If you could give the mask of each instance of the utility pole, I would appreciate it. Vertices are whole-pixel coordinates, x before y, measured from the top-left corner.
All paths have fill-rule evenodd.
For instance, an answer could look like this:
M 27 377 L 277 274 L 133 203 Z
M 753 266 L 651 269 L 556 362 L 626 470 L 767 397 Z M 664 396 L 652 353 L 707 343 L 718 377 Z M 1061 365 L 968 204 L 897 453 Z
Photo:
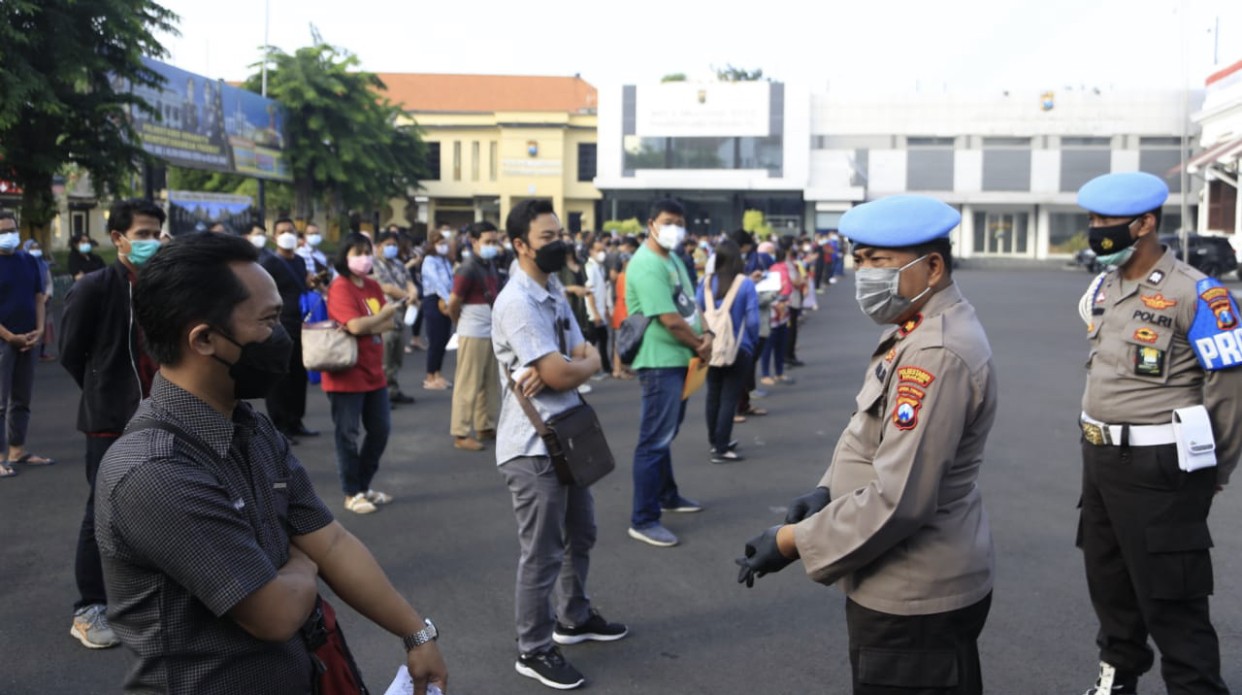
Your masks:
M 264 42 L 261 69 L 261 96 L 267 97 L 267 67 L 269 52 L 270 8 L 270 0 L 265 0 Z M 261 223 L 266 229 L 266 180 L 262 177 L 258 177 L 258 209 Z
M 1179 237 L 1183 261 L 1190 263 L 1189 234 L 1189 176 L 1187 170 L 1187 153 L 1189 149 L 1189 109 L 1190 93 L 1186 35 L 1187 3 L 1183 0 L 1180 4 L 1180 42 L 1183 78 L 1182 121 L 1182 132 L 1180 152 L 1181 164 L 1179 175 L 1180 185 L 1180 205 L 1181 227 Z

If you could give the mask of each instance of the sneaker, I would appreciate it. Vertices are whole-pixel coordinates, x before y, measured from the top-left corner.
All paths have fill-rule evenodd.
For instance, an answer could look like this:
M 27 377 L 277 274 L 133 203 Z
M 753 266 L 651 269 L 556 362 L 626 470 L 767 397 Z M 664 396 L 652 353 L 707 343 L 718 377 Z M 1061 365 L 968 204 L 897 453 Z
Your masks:
M 485 447 L 481 442 L 470 437 L 454 437 L 454 447 L 458 449 L 474 452 L 484 451 Z
M 81 642 L 85 647 L 93 649 L 103 649 L 117 646 L 121 643 L 110 627 L 106 617 L 106 606 L 102 604 L 93 604 L 75 611 L 70 634 Z
M 750 397 L 753 399 L 763 399 L 770 395 L 768 391 L 761 389 L 755 389 L 750 392 Z
M 588 394 L 592 392 L 593 388 L 587 383 L 582 383 L 576 390 L 581 394 Z
M 360 492 L 352 496 L 346 497 L 344 505 L 346 509 L 357 514 L 368 514 L 373 513 L 378 510 L 374 503 L 368 499 L 365 492 Z
M 376 506 L 388 504 L 394 500 L 392 496 L 383 492 L 370 489 L 362 493 L 369 502 Z
M 1121 677 L 1113 666 L 1105 662 L 1100 662 L 1100 671 L 1095 685 L 1083 695 L 1136 695 L 1138 676 Z
M 572 645 L 587 641 L 600 641 L 607 642 L 619 640 L 628 634 L 628 628 L 622 624 L 609 622 L 596 610 L 592 609 L 588 620 L 580 626 L 571 627 L 558 621 L 554 629 L 553 638 L 556 643 L 562 645 Z
M 531 654 L 520 654 L 515 664 L 515 669 L 519 674 L 534 679 L 551 688 L 562 690 L 574 689 L 582 685 L 586 681 L 581 673 L 566 661 L 557 647 L 552 647 L 545 651 Z
M 678 539 L 673 533 L 661 525 L 657 524 L 640 530 L 632 527 L 628 529 L 628 535 L 632 538 L 649 544 L 658 547 L 671 547 L 678 544 Z
M 682 513 L 694 513 L 702 511 L 703 507 L 697 502 L 679 495 L 673 504 L 669 506 L 661 505 L 661 509 L 665 512 Z
M 611 375 L 607 372 L 601 371 L 591 376 L 591 380 L 596 382 L 604 380 L 610 378 Z
M 720 464 L 741 461 L 745 459 L 743 457 L 732 450 L 727 450 L 723 452 L 716 452 L 714 449 L 711 455 L 711 463 L 716 464 Z

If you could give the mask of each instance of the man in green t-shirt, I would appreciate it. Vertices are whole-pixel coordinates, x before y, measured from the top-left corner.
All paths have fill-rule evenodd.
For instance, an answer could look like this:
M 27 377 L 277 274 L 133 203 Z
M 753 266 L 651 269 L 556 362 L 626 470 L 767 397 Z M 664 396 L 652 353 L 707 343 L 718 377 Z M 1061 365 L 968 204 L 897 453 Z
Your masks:
M 662 512 L 699 512 L 701 505 L 680 495 L 672 472 L 671 445 L 684 418 L 685 404 L 681 397 L 690 360 L 696 355 L 705 361 L 711 356 L 713 334 L 703 331 L 694 300 L 694 287 L 682 262 L 672 250 L 679 248 L 685 236 L 685 212 L 681 204 L 673 200 L 661 200 L 654 205 L 648 221 L 648 237 L 630 262 L 626 272 L 626 302 L 630 315 L 641 313 L 651 319 L 632 367 L 638 372 L 642 388 L 640 431 L 633 461 L 634 493 L 630 537 L 660 547 L 677 545 L 678 538 L 660 523 Z

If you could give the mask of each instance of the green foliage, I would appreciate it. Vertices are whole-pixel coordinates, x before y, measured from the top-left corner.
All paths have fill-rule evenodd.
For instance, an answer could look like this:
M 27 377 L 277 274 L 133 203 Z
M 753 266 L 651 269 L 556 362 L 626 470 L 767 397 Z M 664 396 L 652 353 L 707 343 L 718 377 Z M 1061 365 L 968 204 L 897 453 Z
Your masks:
M 161 58 L 167 53 L 155 36 L 159 31 L 174 33 L 177 16 L 152 0 L 0 0 L 0 169 L 0 175 L 23 187 L 22 222 L 27 229 L 46 242 L 46 226 L 56 215 L 56 203 L 51 190 L 53 177 L 71 163 L 90 170 L 97 194 L 118 188 L 134 170 L 137 163 L 146 159 L 128 117 L 134 107 L 150 112 L 151 107 L 124 84 L 158 86 L 163 78 L 143 66 L 142 56 Z
M 645 226 L 636 218 L 631 218 L 624 220 L 610 220 L 603 223 L 603 230 L 610 233 L 614 231 L 623 236 L 632 236 L 640 234 L 645 230 Z
M 240 175 L 170 166 L 168 166 L 168 189 L 249 196 L 258 206 L 258 179 Z M 285 215 L 291 215 L 294 205 L 294 190 L 292 185 L 281 182 L 267 181 L 265 196 L 269 220 Z
M 320 42 L 290 54 L 268 47 L 268 96 L 281 102 L 288 110 L 286 152 L 293 174 L 294 216 L 309 220 L 316 200 L 326 203 L 330 220 L 340 218 L 350 210 L 368 211 L 379 208 L 391 197 L 406 195 L 424 172 L 426 151 L 416 129 L 395 127 L 401 110 L 381 95 L 385 86 L 376 75 L 359 70 L 357 57 L 342 49 Z M 258 92 L 261 83 L 259 72 L 249 78 L 244 87 Z
M 745 210 L 743 216 L 743 229 L 754 234 L 758 240 L 766 240 L 773 236 L 774 231 L 771 225 L 765 221 L 765 216 L 763 212 L 758 210 Z
M 661 83 L 678 82 L 683 82 L 687 81 L 687 77 L 685 73 L 673 73 L 665 75 L 661 79 Z
M 1089 247 L 1087 233 L 1084 231 L 1078 233 L 1059 244 L 1053 244 L 1049 246 L 1049 253 L 1056 254 L 1074 254 Z
M 765 78 L 762 69 L 749 70 L 728 64 L 723 68 L 715 68 L 718 80 L 725 82 L 740 82 L 759 81 Z

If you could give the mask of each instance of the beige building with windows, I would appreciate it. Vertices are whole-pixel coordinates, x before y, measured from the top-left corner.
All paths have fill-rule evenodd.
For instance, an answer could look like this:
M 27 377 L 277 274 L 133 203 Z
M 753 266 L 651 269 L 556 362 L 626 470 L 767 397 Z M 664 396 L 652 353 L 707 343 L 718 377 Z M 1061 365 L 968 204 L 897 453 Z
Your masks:
M 597 229 L 601 195 L 593 182 L 596 174 L 597 90 L 579 77 L 548 77 L 380 73 L 389 99 L 403 108 L 409 123 L 418 125 L 428 149 L 428 173 L 417 190 L 411 190 L 408 199 L 393 199 L 385 224 L 396 224 L 421 231 L 444 224 L 457 228 L 475 221 L 487 220 L 501 226 L 512 205 L 526 198 L 550 199 L 567 230 Z

